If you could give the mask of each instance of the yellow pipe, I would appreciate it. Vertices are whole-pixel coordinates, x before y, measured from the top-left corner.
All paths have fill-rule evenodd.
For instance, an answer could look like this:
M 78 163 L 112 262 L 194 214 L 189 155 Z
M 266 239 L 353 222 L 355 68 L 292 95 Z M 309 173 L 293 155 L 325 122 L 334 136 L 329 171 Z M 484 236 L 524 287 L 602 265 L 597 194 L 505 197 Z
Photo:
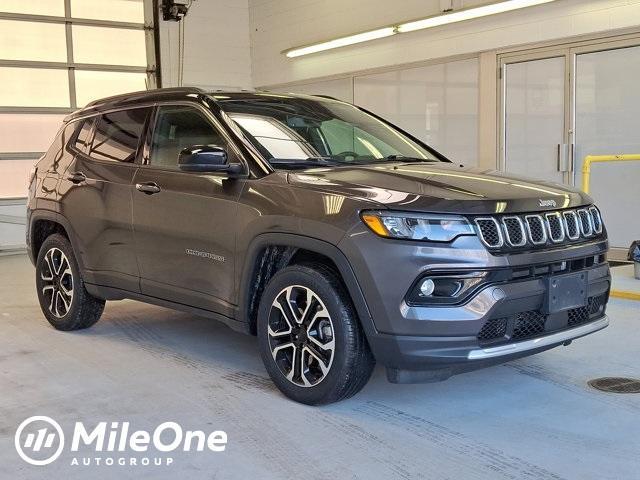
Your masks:
M 594 163 L 615 162 L 626 161 L 640 161 L 640 154 L 623 154 L 621 155 L 589 155 L 585 156 L 582 169 L 582 189 L 585 193 L 589 193 L 590 189 L 590 182 L 591 164 Z

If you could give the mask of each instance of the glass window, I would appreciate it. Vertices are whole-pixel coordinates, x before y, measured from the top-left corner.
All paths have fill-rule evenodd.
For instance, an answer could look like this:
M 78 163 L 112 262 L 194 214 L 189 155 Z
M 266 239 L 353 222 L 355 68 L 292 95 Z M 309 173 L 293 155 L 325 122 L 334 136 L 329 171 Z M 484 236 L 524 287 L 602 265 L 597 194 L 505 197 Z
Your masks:
M 49 61 L 66 62 L 67 58 L 65 28 L 64 24 L 59 24 L 39 22 L 32 22 L 9 20 L 0 20 L 0 58 L 10 60 Z
M 354 79 L 354 103 L 363 107 L 387 119 L 444 154 L 453 161 L 473 165 L 477 164 L 478 147 L 478 59 L 469 59 L 447 63 L 374 74 L 358 76 Z
M 0 114 L 0 152 L 42 152 L 46 151 L 62 124 L 65 114 L 47 114 L 16 113 L 12 114 Z
M 136 91 L 146 90 L 147 75 L 143 73 L 92 71 L 88 71 L 76 70 L 75 74 L 76 96 L 77 106 L 82 107 L 94 100 L 118 94 Z
M 213 145 L 224 146 L 226 142 L 221 134 L 201 112 L 192 107 L 161 107 L 158 114 L 153 135 L 150 157 L 150 164 L 167 168 L 177 168 L 178 153 L 185 148 L 197 145 Z
M 387 124 L 349 104 L 331 100 L 265 95 L 260 98 L 219 100 L 222 107 L 240 127 L 248 138 L 272 164 L 290 167 L 303 167 L 312 162 L 349 163 L 371 163 L 395 160 L 402 158 L 418 161 L 437 161 L 437 155 Z
M 64 0 L 3 0 L 0 3 L 0 12 L 27 14 L 57 16 L 64 17 Z
M 80 130 L 77 137 L 74 145 L 76 149 L 82 152 L 87 152 L 90 142 L 90 135 L 91 131 L 95 118 L 91 117 L 82 121 L 81 122 Z
M 638 79 L 640 72 L 640 46 L 617 49 L 576 55 L 575 130 L 575 183 L 580 187 L 582 180 L 582 165 L 586 155 L 634 154 L 640 152 L 640 121 L 638 113 L 640 106 L 640 86 Z M 590 181 L 590 193 L 605 217 L 610 246 L 627 249 L 631 242 L 640 238 L 639 216 L 640 198 L 638 191 L 640 184 L 640 162 L 612 162 L 592 165 Z
M 131 163 L 135 160 L 136 153 L 149 108 L 138 108 L 103 114 L 98 118 L 95 133 L 89 155 L 97 159 L 106 160 L 112 160 Z
M 44 69 L 13 67 L 0 67 L 0 105 L 14 107 L 70 107 L 69 94 L 68 71 L 64 69 Z
M 144 23 L 144 15 L 143 0 L 71 0 L 71 16 L 75 18 L 94 19 L 138 23 Z
M 145 37 L 145 31 L 138 29 L 123 29 L 119 28 L 72 25 L 74 61 L 78 63 L 135 66 L 145 67 L 147 63 Z
M 29 160 L 21 159 L 12 160 L 11 158 L 0 161 L 0 198 L 23 198 L 27 196 L 27 184 L 29 172 L 38 159 Z

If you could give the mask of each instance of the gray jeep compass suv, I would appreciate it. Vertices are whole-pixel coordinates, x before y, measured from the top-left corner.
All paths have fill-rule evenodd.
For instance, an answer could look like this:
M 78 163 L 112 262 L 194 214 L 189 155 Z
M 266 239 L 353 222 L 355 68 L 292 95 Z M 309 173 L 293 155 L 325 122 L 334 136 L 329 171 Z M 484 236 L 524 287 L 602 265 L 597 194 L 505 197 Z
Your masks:
M 267 93 L 212 93 L 190 87 L 137 93 L 100 100 L 68 116 L 48 152 L 40 159 L 30 179 L 27 242 L 36 270 L 37 292 L 44 316 L 58 330 L 88 328 L 100 318 L 106 300 L 129 298 L 214 318 L 239 331 L 257 336 L 264 366 L 279 389 L 294 400 L 312 405 L 333 402 L 354 395 L 366 384 L 376 361 L 385 366 L 389 381 L 401 383 L 441 380 L 451 375 L 539 352 L 605 328 L 610 278 L 606 257 L 607 239 L 600 213 L 587 195 L 566 186 L 523 179 L 455 164 L 416 138 L 364 109 L 331 98 Z

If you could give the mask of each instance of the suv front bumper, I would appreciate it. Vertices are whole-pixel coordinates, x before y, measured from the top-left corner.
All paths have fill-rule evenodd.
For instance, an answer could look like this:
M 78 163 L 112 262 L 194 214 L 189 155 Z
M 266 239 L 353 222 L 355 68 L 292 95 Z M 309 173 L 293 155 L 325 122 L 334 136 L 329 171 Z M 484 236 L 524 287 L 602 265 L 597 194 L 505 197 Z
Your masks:
M 412 383 L 442 381 L 453 375 L 502 363 L 534 354 L 562 345 L 567 345 L 573 340 L 598 331 L 608 326 L 609 321 L 606 315 L 590 322 L 573 328 L 519 341 L 508 342 L 495 346 L 482 346 L 473 338 L 447 337 L 416 337 L 385 335 L 379 335 L 375 337 L 372 347 L 377 357 L 387 368 L 387 378 L 394 383 Z
M 347 237 L 340 246 L 351 261 L 371 314 L 371 325 L 365 327 L 370 346 L 378 362 L 386 366 L 390 382 L 404 383 L 442 380 L 454 374 L 476 369 L 537 353 L 563 344 L 606 327 L 608 323 L 605 312 L 610 286 L 609 268 L 604 258 L 607 248 L 607 240 L 590 242 L 561 249 L 504 255 L 492 255 L 473 237 L 462 237 L 450 246 L 436 247 L 384 239 L 363 232 L 351 239 Z M 420 306 L 406 304 L 406 295 L 416 279 L 433 269 L 455 271 L 507 269 L 514 272 L 514 279 L 484 286 L 461 304 Z M 537 273 L 541 267 L 566 262 L 571 272 L 585 272 L 587 279 L 588 305 L 551 314 L 545 314 L 549 276 L 555 273 L 552 268 L 546 273 Z M 515 273 L 530 269 L 532 274 L 516 278 Z

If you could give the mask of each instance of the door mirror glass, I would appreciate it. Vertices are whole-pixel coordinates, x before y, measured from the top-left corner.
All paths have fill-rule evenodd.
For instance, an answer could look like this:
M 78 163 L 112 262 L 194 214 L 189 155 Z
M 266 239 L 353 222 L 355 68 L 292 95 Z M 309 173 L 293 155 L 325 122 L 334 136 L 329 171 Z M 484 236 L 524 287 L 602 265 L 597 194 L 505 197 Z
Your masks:
M 195 145 L 184 149 L 179 153 L 178 160 L 178 165 L 181 171 L 211 172 L 229 170 L 228 158 L 226 150 L 222 147 L 214 145 Z

